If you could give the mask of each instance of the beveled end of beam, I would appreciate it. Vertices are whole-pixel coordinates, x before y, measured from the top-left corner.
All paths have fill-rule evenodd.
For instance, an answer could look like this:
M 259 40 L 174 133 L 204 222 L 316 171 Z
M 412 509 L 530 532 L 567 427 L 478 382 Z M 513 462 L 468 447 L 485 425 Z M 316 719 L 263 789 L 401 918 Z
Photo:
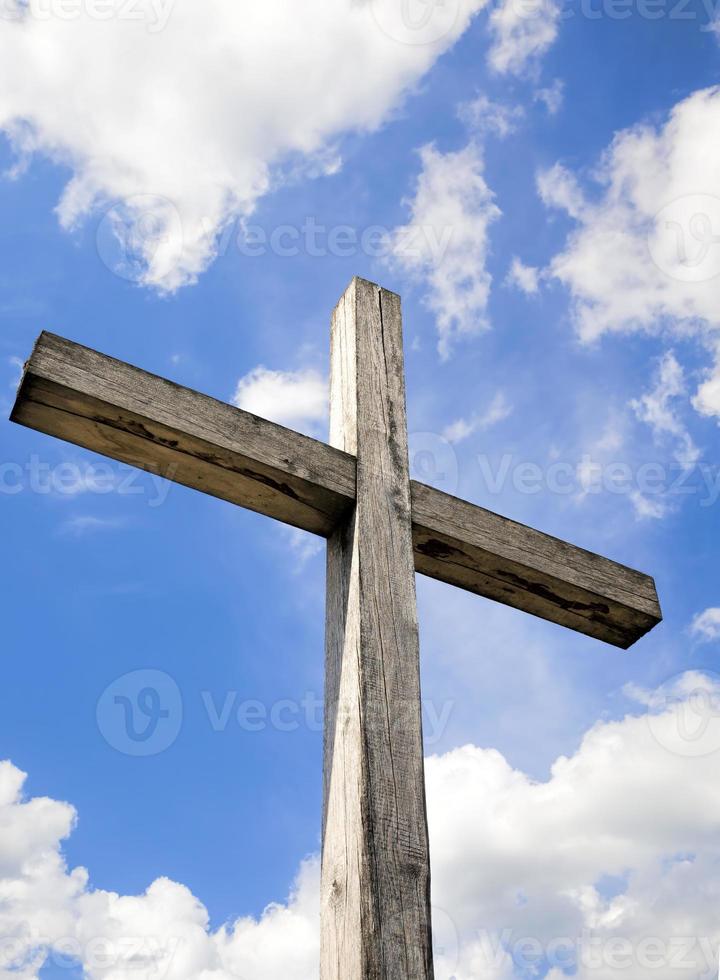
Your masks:
M 18 423 L 328 538 L 355 505 L 357 461 L 352 447 L 335 448 L 57 336 L 44 332 L 38 339 L 23 374 L 10 419 Z M 416 571 L 627 650 L 663 619 L 654 583 L 649 576 L 414 481 L 411 485 L 413 545 Z M 352 281 L 367 295 L 381 288 L 360 279 Z M 394 304 L 396 295 L 382 291 Z
M 663 620 L 655 583 L 652 577 L 415 481 L 411 484 L 413 507 L 413 531 L 416 567 L 419 572 L 627 650 Z

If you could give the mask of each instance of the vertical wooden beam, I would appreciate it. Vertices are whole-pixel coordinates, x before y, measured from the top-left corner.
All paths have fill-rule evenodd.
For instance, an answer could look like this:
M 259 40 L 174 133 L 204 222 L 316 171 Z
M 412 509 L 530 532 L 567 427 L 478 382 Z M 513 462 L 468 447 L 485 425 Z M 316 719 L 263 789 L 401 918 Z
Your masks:
M 424 781 L 418 638 L 412 533 L 400 298 L 366 281 L 355 278 L 333 314 L 331 354 L 331 445 L 357 456 L 357 499 L 355 512 L 328 541 L 326 689 L 322 903 L 321 980 L 432 980 L 429 853 Z

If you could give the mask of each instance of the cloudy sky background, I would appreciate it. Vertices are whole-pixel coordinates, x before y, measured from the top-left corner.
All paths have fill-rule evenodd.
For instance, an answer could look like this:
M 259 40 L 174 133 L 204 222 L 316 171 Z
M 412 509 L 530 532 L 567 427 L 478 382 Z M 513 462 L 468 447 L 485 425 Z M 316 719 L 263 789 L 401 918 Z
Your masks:
M 23 360 L 43 327 L 322 438 L 325 434 L 329 312 L 354 273 L 403 293 L 413 475 L 656 576 L 667 620 L 628 654 L 435 583 L 419 580 L 438 979 L 716 977 L 720 846 L 720 718 L 718 549 L 720 361 L 720 19 L 711 0 L 409 1 L 324 2 L 193 0 L 0 0 L 0 405 L 7 416 Z M 308 980 L 316 976 L 324 569 L 321 543 L 258 517 L 5 423 L 0 474 L 4 538 L 5 654 L 0 703 L 0 910 L 0 979 Z M 126 715 L 148 687 L 168 714 L 145 741 L 143 714 Z

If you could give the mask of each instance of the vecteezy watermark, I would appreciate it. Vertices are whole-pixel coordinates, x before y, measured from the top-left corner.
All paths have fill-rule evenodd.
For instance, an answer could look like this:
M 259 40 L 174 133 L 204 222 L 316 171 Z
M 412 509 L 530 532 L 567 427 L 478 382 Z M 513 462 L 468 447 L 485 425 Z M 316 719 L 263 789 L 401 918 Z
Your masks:
M 43 22 L 54 20 L 69 22 L 84 20 L 103 22 L 114 20 L 141 23 L 145 25 L 149 33 L 159 33 L 166 28 L 176 0 L 0 0 L 0 19 L 15 21 L 32 20 Z
M 98 700 L 96 713 L 99 730 L 108 744 L 119 752 L 134 756 L 148 756 L 160 754 L 175 743 L 183 726 L 184 701 L 176 681 L 166 673 L 155 669 L 146 669 L 126 674 L 110 683 Z M 202 714 L 212 732 L 222 734 L 231 729 L 251 734 L 270 732 L 290 734 L 302 731 L 322 733 L 325 722 L 323 697 L 308 691 L 300 699 L 282 698 L 271 701 L 242 697 L 239 691 L 232 690 L 218 694 L 205 690 L 197 694 Z M 425 746 L 437 745 L 447 730 L 455 705 L 455 701 L 422 699 L 422 720 Z M 393 717 L 395 729 L 414 728 L 417 722 L 417 701 L 411 699 L 394 703 Z M 338 706 L 334 721 L 341 725 L 357 708 L 355 702 Z
M 584 454 L 576 461 L 560 460 L 544 465 L 510 454 L 495 458 L 482 454 L 477 457 L 484 490 L 491 495 L 501 495 L 509 486 L 517 493 L 528 495 L 547 493 L 565 496 L 597 495 L 605 493 L 631 497 L 638 494 L 648 498 L 698 495 L 701 507 L 713 506 L 720 498 L 720 467 L 702 462 L 691 468 L 669 467 L 659 462 L 647 462 L 634 466 L 623 461 L 598 461 L 590 454 Z
M 75 970 L 81 964 L 87 975 L 101 975 L 130 972 L 135 976 L 161 979 L 167 975 L 177 951 L 183 940 L 179 937 L 143 935 L 139 936 L 92 936 L 81 940 L 74 936 L 49 936 L 30 931 L 19 937 L 0 938 L 0 969 L 14 976 L 16 971 L 25 976 L 25 969 L 32 969 L 33 975 L 37 969 L 38 951 L 42 951 L 45 957 L 43 966 L 68 971 Z
M 233 242 L 241 255 L 252 258 L 271 254 L 284 258 L 293 258 L 304 254 L 315 259 L 330 256 L 338 258 L 350 258 L 361 255 L 371 258 L 386 258 L 391 254 L 400 259 L 417 259 L 425 257 L 434 264 L 440 264 L 452 243 L 455 232 L 453 225 L 410 225 L 399 230 L 392 230 L 377 224 L 359 227 L 345 224 L 327 225 L 320 223 L 310 215 L 298 224 L 283 224 L 269 228 L 239 221 L 225 229 L 216 244 L 219 256 L 225 254 Z
M 284 224 L 268 227 L 238 219 L 227 224 L 218 235 L 216 221 L 205 218 L 199 220 L 200 240 L 206 250 L 221 259 L 234 250 L 243 258 L 259 258 L 269 255 L 290 259 L 302 256 L 313 258 L 334 257 L 344 259 L 360 255 L 373 259 L 382 259 L 391 255 L 400 260 L 424 259 L 435 265 L 441 263 L 453 241 L 456 229 L 450 225 L 411 225 L 398 230 L 375 224 L 360 227 L 346 224 L 326 225 L 309 216 L 297 224 Z M 169 278 L 180 266 L 184 258 L 185 235 L 180 211 L 172 202 L 161 196 L 148 194 L 135 196 L 114 204 L 100 217 L 96 232 L 96 248 L 101 261 L 112 273 L 128 281 L 142 283 L 151 275 L 155 279 Z
M 720 752 L 720 676 L 706 670 L 701 673 L 685 672 L 670 679 L 653 692 L 647 699 L 649 727 L 656 741 L 664 748 L 676 755 L 687 758 L 700 758 Z
M 693 194 L 680 197 L 664 206 L 657 214 L 648 235 L 648 245 L 651 257 L 658 268 L 670 278 L 686 283 L 698 283 L 710 281 L 720 276 L 720 198 L 710 194 Z
M 324 727 L 324 703 L 322 698 L 309 691 L 300 699 L 279 699 L 270 703 L 256 699 L 241 699 L 239 691 L 230 691 L 218 698 L 208 691 L 202 691 L 201 698 L 207 717 L 214 732 L 224 733 L 232 723 L 244 732 L 260 733 L 272 730 L 281 733 L 293 733 L 303 730 L 320 734 Z M 426 746 L 436 745 L 446 733 L 456 702 L 448 700 L 438 702 L 431 699 L 422 699 L 422 710 L 424 741 Z M 417 712 L 417 703 L 413 699 L 406 702 L 394 702 L 394 716 L 398 727 L 414 725 Z M 357 706 L 354 702 L 340 705 L 337 713 L 336 724 L 340 724 L 356 710 Z
M 123 754 L 142 757 L 158 755 L 172 746 L 180 733 L 183 719 L 183 701 L 177 682 L 166 673 L 152 668 L 129 673 L 112 682 L 105 690 L 97 703 L 96 716 L 99 730 L 108 744 Z
M 720 7 L 718 0 L 510 0 L 503 8 L 518 20 L 546 19 L 551 20 L 567 20 L 577 17 L 592 21 L 603 20 L 626 21 L 634 16 L 643 20 L 654 21 L 664 19 L 676 21 L 702 21 L 702 27 L 706 30 L 718 22 Z M 500 6 L 501 0 L 496 0 L 496 7 Z
M 143 283 L 151 270 L 156 279 L 169 275 L 180 265 L 183 256 L 184 240 L 182 220 L 178 208 L 167 197 L 151 194 L 139 194 L 115 203 L 104 212 L 98 224 L 96 232 L 96 248 L 101 261 L 115 275 L 130 282 Z
M 100 22 L 117 21 L 143 23 L 149 33 L 160 33 L 167 27 L 176 0 L 0 0 L 0 20 L 21 21 L 30 20 L 44 22 L 55 20 L 65 22 L 85 20 Z
M 715 978 L 718 967 L 718 943 L 709 937 L 685 936 L 644 936 L 630 938 L 622 935 L 584 930 L 578 937 L 566 936 L 540 939 L 534 936 L 517 936 L 511 928 L 499 932 L 480 931 L 474 946 L 475 955 L 474 959 L 481 971 L 493 975 L 502 968 L 513 967 L 518 975 L 534 975 L 538 971 L 555 970 L 567 975 L 594 970 L 601 971 L 603 976 L 615 970 L 631 976 L 633 970 L 664 971 L 660 975 L 667 976 L 669 971 L 682 971 L 682 975 L 700 978 Z
M 461 7 L 465 0 L 370 0 L 369 6 L 373 19 L 380 30 L 388 37 L 397 42 L 408 45 L 423 45 L 434 44 L 451 34 L 459 24 Z
M 175 473 L 175 467 L 170 467 L 161 475 L 147 474 L 130 466 L 100 462 L 80 462 L 62 461 L 58 463 L 48 463 L 33 453 L 25 463 L 6 461 L 0 463 L 0 495 L 13 496 L 24 493 L 43 495 L 57 495 L 70 498 L 85 494 L 101 495 L 116 494 L 123 496 L 148 496 L 148 507 L 160 507 L 167 499 Z
M 430 485 L 449 494 L 456 494 L 459 483 L 459 472 L 458 457 L 452 444 L 442 436 L 428 431 L 409 434 L 409 458 L 411 479 Z

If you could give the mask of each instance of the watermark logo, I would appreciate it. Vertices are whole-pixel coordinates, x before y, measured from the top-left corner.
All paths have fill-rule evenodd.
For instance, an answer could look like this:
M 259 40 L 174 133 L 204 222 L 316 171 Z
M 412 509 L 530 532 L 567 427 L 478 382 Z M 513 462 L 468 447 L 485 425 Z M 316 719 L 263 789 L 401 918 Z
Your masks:
M 451 494 L 457 493 L 459 482 L 459 467 L 457 455 L 451 443 L 441 435 L 429 432 L 420 432 L 409 435 L 410 478 Z
M 661 746 L 674 754 L 688 758 L 705 757 L 720 751 L 720 675 L 704 671 L 703 673 L 687 672 L 669 680 L 657 689 L 649 700 L 648 722 L 653 735 Z
M 493 496 L 503 495 L 510 487 L 517 493 L 525 495 L 549 494 L 582 498 L 594 495 L 609 494 L 628 497 L 637 508 L 642 500 L 649 507 L 656 499 L 659 507 L 666 499 L 690 496 L 696 496 L 702 508 L 714 506 L 720 498 L 720 470 L 717 465 L 700 462 L 694 467 L 667 466 L 660 462 L 646 461 L 635 467 L 620 460 L 601 461 L 586 453 L 576 460 L 556 460 L 546 466 L 506 453 L 496 459 L 483 454 L 477 456 L 483 491 Z
M 486 967 L 489 974 L 498 975 L 507 971 L 524 976 L 536 976 L 550 968 L 550 974 L 571 975 L 625 976 L 649 975 L 646 971 L 665 977 L 676 975 L 697 978 L 713 976 L 718 959 L 717 941 L 706 936 L 666 936 L 640 935 L 632 937 L 615 933 L 585 929 L 579 936 L 540 937 L 536 936 L 516 936 L 513 930 L 509 928 L 495 933 L 482 929 L 477 936 L 476 953 L 473 962 Z
M 112 273 L 130 282 L 141 283 L 153 282 L 170 285 L 177 279 L 187 257 L 185 246 L 199 247 L 220 260 L 234 252 L 244 258 L 260 258 L 270 255 L 285 259 L 301 257 L 350 259 L 357 256 L 386 260 L 391 258 L 411 265 L 424 262 L 439 266 L 455 243 L 456 229 L 453 225 L 413 224 L 396 230 L 377 224 L 354 226 L 346 224 L 325 225 L 310 214 L 297 224 L 284 223 L 269 227 L 250 223 L 240 216 L 228 222 L 218 231 L 216 218 L 205 215 L 191 225 L 184 226 L 179 207 L 164 197 L 149 194 L 133 196 L 113 204 L 99 219 L 96 234 L 96 250 L 101 261 Z
M 678 281 L 688 283 L 699 283 L 709 281 L 720 276 L 720 198 L 706 194 L 684 195 L 671 202 L 658 212 L 648 238 L 650 254 L 657 267 L 669 277 Z
M 126 674 L 109 684 L 97 703 L 97 721 L 100 732 L 109 745 L 123 754 L 141 757 L 159 755 L 174 744 L 181 730 L 184 714 L 184 701 L 176 681 L 163 671 L 145 669 Z M 324 696 L 308 690 L 300 699 L 282 698 L 272 701 L 242 698 L 238 690 L 219 693 L 204 690 L 198 693 L 202 709 L 199 716 L 214 734 L 224 734 L 235 729 L 252 735 L 270 732 L 290 735 L 301 731 L 321 734 L 325 728 Z M 419 707 L 415 699 L 395 701 L 392 723 L 394 732 L 416 731 L 418 707 L 421 711 L 425 747 L 432 747 L 443 739 L 450 725 L 455 705 L 455 701 L 423 699 Z M 331 723 L 343 728 L 357 712 L 357 701 L 341 701 L 336 707 Z M 377 721 L 367 720 L 368 731 L 377 722 L 385 732 L 386 715 L 382 712 L 377 715 Z M 184 700 L 188 703 L 195 700 L 194 694 Z
M 404 44 L 413 45 L 423 45 L 434 44 L 451 34 L 455 30 L 458 23 L 460 11 L 460 0 L 371 0 L 370 8 L 376 24 L 391 39 Z
M 129 673 L 117 679 L 106 688 L 97 703 L 97 723 L 101 733 L 110 746 L 123 754 L 142 757 L 158 755 L 174 744 L 180 732 L 183 718 L 183 706 L 181 693 L 174 679 L 162 671 L 146 669 Z
M 183 229 L 179 209 L 169 199 L 156 195 L 144 194 L 133 196 L 112 206 L 104 213 L 97 227 L 96 244 L 98 255 L 105 266 L 115 275 L 130 282 L 141 283 L 146 281 L 150 272 L 156 277 L 158 270 L 168 273 L 176 268 L 182 256 L 183 248 Z
M 308 691 L 300 700 L 284 698 L 269 702 L 253 699 L 240 699 L 239 691 L 229 691 L 219 697 L 208 691 L 202 691 L 201 698 L 204 709 L 213 732 L 224 733 L 232 725 L 247 733 L 263 733 L 269 731 L 290 734 L 303 730 L 314 733 L 322 733 L 325 725 L 323 697 Z M 426 747 L 433 746 L 442 740 L 449 726 L 456 702 L 447 700 L 441 701 L 424 698 L 421 703 L 424 743 Z M 417 706 L 415 699 L 395 702 L 393 725 L 395 731 L 415 730 Z M 341 728 L 356 714 L 358 704 L 353 700 L 337 704 L 331 723 Z M 368 717 L 365 723 L 369 731 L 374 723 Z M 385 726 L 385 715 L 381 723 Z
M 137 936 L 95 935 L 85 937 L 81 940 L 73 935 L 47 935 L 29 929 L 20 935 L 0 939 L 0 968 L 5 976 L 27 976 L 26 969 L 32 968 L 33 975 L 43 965 L 43 975 L 74 977 L 78 975 L 78 969 L 82 967 L 84 976 L 124 976 L 129 974 L 141 980 L 163 980 L 171 969 L 175 956 L 184 941 L 181 937 L 146 934 Z
M 460 944 L 460 938 L 457 926 L 454 920 L 445 910 L 433 905 L 432 910 L 433 940 L 433 954 L 435 961 L 440 967 L 442 973 L 452 977 L 459 966 Z
M 114 21 L 139 23 L 143 25 L 149 33 L 160 33 L 167 27 L 176 0 L 0 0 L 0 20 L 21 21 L 31 20 L 41 22 L 55 21 L 66 22 L 77 22 L 81 20 L 100 22 Z
M 0 461 L 0 496 L 14 496 L 25 493 L 73 498 L 89 494 L 95 495 L 148 496 L 148 506 L 155 508 L 164 504 L 170 492 L 176 471 L 175 466 L 170 466 L 160 474 L 149 474 L 128 465 L 100 461 L 91 463 L 84 461 L 77 462 L 65 460 L 55 463 L 48 462 L 33 453 L 24 463 L 9 461 Z

